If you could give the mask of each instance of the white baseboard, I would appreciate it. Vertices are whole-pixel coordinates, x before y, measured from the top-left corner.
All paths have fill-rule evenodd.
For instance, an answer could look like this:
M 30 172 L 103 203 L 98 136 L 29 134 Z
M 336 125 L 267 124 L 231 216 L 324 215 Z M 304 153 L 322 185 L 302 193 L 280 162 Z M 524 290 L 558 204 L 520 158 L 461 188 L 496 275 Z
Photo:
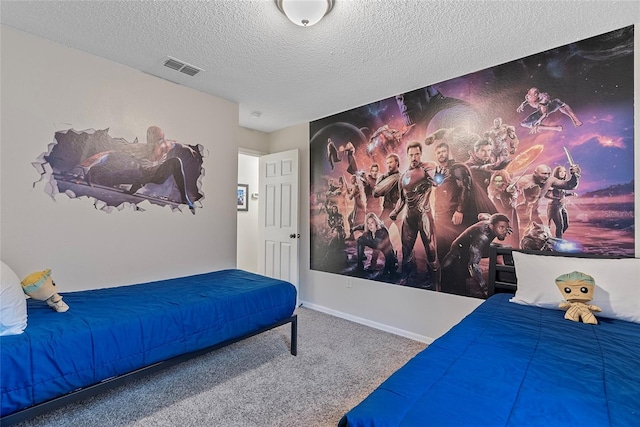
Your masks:
M 384 331 L 427 344 L 431 344 L 435 339 L 428 337 L 380 323 L 335 310 L 329 308 L 304 301 L 300 301 L 301 306 L 351 321 Z

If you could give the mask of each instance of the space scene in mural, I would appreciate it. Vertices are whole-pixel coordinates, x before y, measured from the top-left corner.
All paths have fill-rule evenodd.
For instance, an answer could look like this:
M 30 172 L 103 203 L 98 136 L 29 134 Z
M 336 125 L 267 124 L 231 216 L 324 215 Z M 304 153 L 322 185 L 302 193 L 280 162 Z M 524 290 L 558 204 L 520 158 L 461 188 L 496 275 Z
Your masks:
M 72 129 L 55 132 L 54 141 L 48 147 L 48 151 L 42 154 L 32 164 L 41 175 L 40 181 L 45 181 L 44 191 L 54 199 L 57 194 L 63 193 L 72 198 L 87 197 L 93 199 L 96 208 L 106 212 L 130 207 L 138 211 L 146 210 L 138 204 L 147 201 L 153 205 L 168 206 L 174 211 L 188 210 L 194 214 L 204 196 L 200 191 L 203 168 L 203 146 L 183 144 L 165 137 L 164 131 L 159 126 L 151 126 L 147 129 L 146 142 L 140 144 L 137 137 L 133 142 L 109 136 L 109 129 L 76 131 Z
M 486 299 L 489 245 L 548 251 L 592 253 L 634 257 L 634 26 L 625 28 L 395 96 L 312 122 L 310 126 L 310 195 L 311 269 L 430 290 Z

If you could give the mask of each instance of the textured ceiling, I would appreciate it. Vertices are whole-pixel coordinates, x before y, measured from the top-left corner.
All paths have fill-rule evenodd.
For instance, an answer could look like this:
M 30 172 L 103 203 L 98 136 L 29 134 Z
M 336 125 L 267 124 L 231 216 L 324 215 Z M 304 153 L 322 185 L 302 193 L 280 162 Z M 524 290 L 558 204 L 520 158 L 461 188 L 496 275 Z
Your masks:
M 1 1 L 1 23 L 199 90 L 239 103 L 241 126 L 267 132 L 324 117 L 381 99 L 640 22 L 640 1 L 502 1 L 336 0 L 333 10 L 316 26 L 303 28 L 290 23 L 271 0 L 220 0 L 210 1 Z M 196 77 L 189 77 L 162 66 L 162 60 L 168 55 L 204 69 Z M 259 119 L 251 115 L 254 110 L 262 113 Z

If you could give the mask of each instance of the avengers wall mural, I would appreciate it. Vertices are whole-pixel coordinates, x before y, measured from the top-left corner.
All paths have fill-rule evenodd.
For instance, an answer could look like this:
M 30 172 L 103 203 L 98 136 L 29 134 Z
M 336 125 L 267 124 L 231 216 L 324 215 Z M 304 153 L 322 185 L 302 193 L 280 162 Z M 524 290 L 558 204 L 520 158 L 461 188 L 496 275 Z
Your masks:
M 511 62 L 398 95 L 312 122 L 310 126 L 311 178 L 310 201 L 311 269 L 437 291 L 482 298 L 487 297 L 487 260 L 490 244 L 549 251 L 599 253 L 629 257 L 634 256 L 634 27 L 630 26 Z
M 97 209 L 110 212 L 115 208 L 121 210 L 128 206 L 140 211 L 145 210 L 138 205 L 143 201 L 162 206 L 168 206 L 176 212 L 186 208 L 195 215 L 197 206 L 201 207 L 199 201 L 205 196 L 200 192 L 204 146 L 185 144 L 166 138 L 163 130 L 157 126 L 149 126 L 143 142 L 129 142 L 122 138 L 111 137 L 108 129 L 78 131 L 71 129 L 56 132 L 53 143 L 49 144 L 47 152 L 41 154 L 33 165 L 46 183 L 44 189 L 53 199 L 60 192 L 71 198 L 82 197 L 92 198 Z

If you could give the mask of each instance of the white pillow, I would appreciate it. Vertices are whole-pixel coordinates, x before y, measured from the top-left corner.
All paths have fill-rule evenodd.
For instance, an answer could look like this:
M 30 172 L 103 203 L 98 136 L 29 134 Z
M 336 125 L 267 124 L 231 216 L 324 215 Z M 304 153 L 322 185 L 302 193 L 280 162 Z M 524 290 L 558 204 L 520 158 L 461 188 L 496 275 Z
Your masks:
M 0 336 L 21 334 L 27 326 L 27 313 L 25 296 L 19 279 L 15 272 L 3 262 L 1 262 L 0 273 Z
M 555 283 L 555 279 L 560 275 L 577 271 L 590 275 L 595 281 L 594 299 L 590 302 L 603 310 L 595 316 L 618 319 L 640 323 L 640 259 L 631 258 L 621 259 L 606 259 L 551 256 L 527 254 L 513 251 L 513 255 L 517 279 L 517 290 L 514 297 L 509 300 L 515 303 L 553 309 L 559 309 L 558 304 L 565 300 Z

